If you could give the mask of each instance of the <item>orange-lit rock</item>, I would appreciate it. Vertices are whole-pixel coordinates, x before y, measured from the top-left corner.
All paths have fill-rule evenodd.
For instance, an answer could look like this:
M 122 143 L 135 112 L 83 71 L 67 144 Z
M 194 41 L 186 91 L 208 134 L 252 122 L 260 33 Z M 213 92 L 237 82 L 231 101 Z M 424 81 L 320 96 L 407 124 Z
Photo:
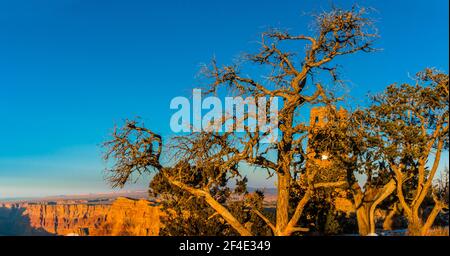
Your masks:
M 111 204 L 66 204 L 62 203 L 52 204 L 6 204 L 0 205 L 0 234 L 21 235 L 32 235 L 36 234 L 47 235 L 75 235 L 109 235 L 150 236 L 159 234 L 160 220 L 160 212 L 159 208 L 155 203 L 145 200 L 139 200 L 124 198 L 119 198 Z
M 115 236 L 119 235 L 140 236 L 155 236 L 159 234 L 160 222 L 160 211 L 158 206 L 146 200 L 132 200 L 125 198 L 118 198 L 111 206 L 109 210 L 104 223 L 98 228 L 93 230 L 92 235 L 111 235 Z

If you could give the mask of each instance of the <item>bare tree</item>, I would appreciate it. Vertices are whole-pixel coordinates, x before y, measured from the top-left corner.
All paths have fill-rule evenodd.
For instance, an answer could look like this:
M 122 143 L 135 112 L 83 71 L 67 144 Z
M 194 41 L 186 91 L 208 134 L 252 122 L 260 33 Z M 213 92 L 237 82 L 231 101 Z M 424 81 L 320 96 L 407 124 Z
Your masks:
M 165 177 L 170 184 L 188 192 L 193 196 L 201 198 L 241 235 L 248 236 L 253 233 L 232 214 L 226 205 L 222 204 L 211 193 L 211 188 L 224 177 L 231 178 L 241 178 L 239 164 L 246 163 L 266 170 L 269 176 L 275 175 L 277 179 L 277 203 L 275 220 L 271 220 L 261 212 L 254 210 L 276 236 L 287 236 L 297 232 L 303 232 L 308 230 L 298 224 L 304 208 L 316 188 L 340 185 L 342 183 L 315 183 L 315 176 L 324 168 L 307 168 L 306 162 L 314 164 L 320 156 L 313 150 L 306 150 L 306 144 L 311 128 L 301 117 L 305 105 L 330 105 L 336 100 L 322 85 L 316 84 L 314 93 L 307 94 L 308 86 L 321 71 L 330 73 L 335 78 L 337 69 L 330 65 L 336 57 L 355 53 L 372 51 L 371 45 L 376 36 L 371 22 L 366 16 L 365 10 L 356 7 L 350 10 L 335 9 L 315 16 L 315 33 L 311 35 L 294 35 L 285 31 L 273 30 L 262 34 L 261 48 L 257 53 L 247 55 L 245 65 L 235 65 L 220 67 L 214 60 L 211 66 L 202 71 L 211 82 L 207 93 L 217 93 L 222 86 L 236 97 L 280 97 L 283 103 L 278 115 L 280 140 L 266 146 L 260 142 L 266 134 L 248 129 L 242 134 L 226 132 L 201 132 L 178 138 L 175 143 L 178 163 L 169 167 L 163 166 L 160 162 L 162 143 L 161 137 L 130 120 L 123 128 L 115 130 L 112 140 L 104 144 L 108 150 L 104 158 L 113 160 L 113 165 L 110 171 L 110 182 L 115 186 L 122 186 L 128 181 L 133 173 L 156 171 Z M 263 72 L 267 72 L 264 80 L 250 77 L 242 74 L 241 69 L 253 65 Z M 290 192 L 300 184 L 299 199 L 294 208 L 289 208 L 292 203 Z M 202 173 L 200 182 L 193 182 L 196 172 L 184 172 L 193 167 Z M 291 52 L 284 49 L 295 49 L 303 46 L 305 50 L 303 56 L 298 52 Z M 247 112 L 244 119 L 250 118 Z

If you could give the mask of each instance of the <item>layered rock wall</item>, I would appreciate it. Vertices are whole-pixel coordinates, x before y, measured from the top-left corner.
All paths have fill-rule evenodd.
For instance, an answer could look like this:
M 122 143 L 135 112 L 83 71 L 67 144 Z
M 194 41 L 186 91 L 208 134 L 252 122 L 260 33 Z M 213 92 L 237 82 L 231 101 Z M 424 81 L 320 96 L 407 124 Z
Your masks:
M 150 236 L 159 234 L 160 222 L 160 212 L 159 208 L 155 203 L 145 200 L 137 200 L 126 198 L 118 198 L 111 204 L 25 204 L 0 204 L 0 235 L 109 235 Z

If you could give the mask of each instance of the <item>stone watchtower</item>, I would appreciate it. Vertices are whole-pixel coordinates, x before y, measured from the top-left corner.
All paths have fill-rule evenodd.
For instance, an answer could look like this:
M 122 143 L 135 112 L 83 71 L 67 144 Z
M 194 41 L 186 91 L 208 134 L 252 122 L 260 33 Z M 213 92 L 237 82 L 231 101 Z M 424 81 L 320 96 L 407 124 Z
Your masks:
M 310 126 L 320 128 L 324 127 L 327 124 L 331 114 L 328 114 L 330 110 L 326 107 L 315 107 L 311 109 L 310 114 Z M 343 108 L 341 107 L 337 112 L 337 117 L 340 118 L 345 118 L 347 115 L 347 111 Z
M 310 112 L 310 127 L 312 128 L 309 135 L 309 140 L 312 140 L 315 134 L 320 129 L 326 127 L 331 117 L 330 109 L 326 107 L 313 107 Z M 308 144 L 307 152 L 315 154 L 315 165 L 322 167 L 330 167 L 332 164 L 329 159 L 331 152 L 318 152 L 313 148 L 311 148 L 311 141 L 309 141 Z M 345 118 L 347 115 L 347 111 L 341 107 L 336 114 L 337 118 Z
M 326 124 L 327 120 L 327 109 L 324 107 L 315 107 L 311 109 L 310 114 L 310 126 L 318 127 L 322 127 Z
M 343 180 L 346 175 L 346 171 L 341 168 L 338 163 L 334 162 L 332 157 L 334 152 L 325 152 L 314 148 L 315 143 L 314 142 L 315 136 L 319 131 L 320 129 L 324 128 L 328 125 L 331 118 L 344 119 L 348 116 L 348 112 L 342 107 L 333 114 L 330 113 L 330 109 L 326 107 L 316 107 L 311 109 L 310 114 L 310 125 L 312 128 L 308 137 L 308 142 L 307 153 L 313 155 L 313 157 L 306 160 L 306 168 L 318 168 L 322 169 L 316 174 L 316 182 L 330 182 Z M 345 188 L 335 187 L 332 192 L 334 195 L 332 202 L 337 211 L 344 212 L 348 217 L 354 210 L 353 203 L 347 199 L 347 192 Z M 345 127 L 345 122 L 340 122 L 340 125 Z M 337 110 L 332 109 L 333 112 Z

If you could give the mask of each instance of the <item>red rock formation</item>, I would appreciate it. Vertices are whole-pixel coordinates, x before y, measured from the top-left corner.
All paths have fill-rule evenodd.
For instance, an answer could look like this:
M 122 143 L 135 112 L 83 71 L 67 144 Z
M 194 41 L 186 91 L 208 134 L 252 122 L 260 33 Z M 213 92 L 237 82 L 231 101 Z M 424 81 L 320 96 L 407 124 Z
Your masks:
M 158 206 L 146 200 L 132 200 L 125 198 L 118 198 L 111 206 L 106 217 L 106 221 L 98 228 L 93 230 L 92 235 L 111 235 L 116 236 L 120 235 L 141 236 L 156 236 L 159 234 L 160 224 L 160 210 Z
M 114 236 L 119 235 L 142 236 L 158 235 L 160 224 L 160 212 L 159 208 L 155 203 L 145 200 L 137 200 L 125 198 L 119 198 L 110 205 L 104 204 L 38 204 L 8 204 L 0 205 L 0 225 L 0 234 L 5 233 L 23 235 L 36 234 L 32 231 L 39 231 L 39 233 L 62 235 L 74 234 L 79 235 L 110 235 Z M 17 231 L 11 230 L 2 231 L 1 229 L 17 229 Z M 30 226 L 25 229 L 24 226 Z

